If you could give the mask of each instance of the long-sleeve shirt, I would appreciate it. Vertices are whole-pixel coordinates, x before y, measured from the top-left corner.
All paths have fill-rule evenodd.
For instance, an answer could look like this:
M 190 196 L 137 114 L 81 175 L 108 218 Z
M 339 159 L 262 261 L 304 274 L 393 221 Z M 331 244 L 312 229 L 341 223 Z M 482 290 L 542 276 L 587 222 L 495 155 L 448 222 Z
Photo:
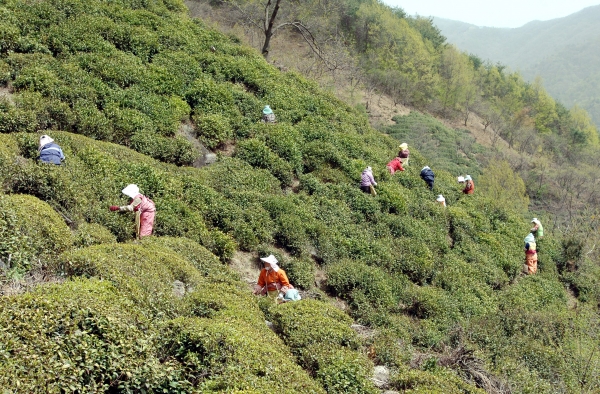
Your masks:
M 400 159 L 401 158 L 396 157 L 387 164 L 388 169 L 389 167 L 390 172 L 392 175 L 397 171 L 404 171 L 404 168 L 402 167 L 402 163 Z
M 535 224 L 535 225 L 530 231 L 538 238 L 542 238 L 544 234 L 543 230 L 543 226 L 540 224 Z
M 154 217 L 154 213 L 156 210 L 154 202 L 150 199 L 142 194 L 138 194 L 133 199 L 129 205 L 121 206 L 119 207 L 119 211 L 124 211 L 135 212 L 136 237 L 139 239 L 141 236 L 150 234 L 144 234 L 148 231 L 143 228 L 145 226 L 149 226 L 149 230 L 151 233 Z M 147 222 L 149 223 L 142 223 Z
M 361 177 L 361 181 L 360 186 L 372 186 L 370 185 L 376 186 L 377 184 L 374 179 L 372 172 L 366 170 L 362 172 Z
M 290 283 L 284 270 L 280 268 L 277 272 L 273 269 L 269 270 L 263 268 L 260 273 L 257 284 L 261 288 L 266 285 L 268 291 L 278 290 L 285 286 L 289 287 Z
M 263 114 L 262 121 L 266 123 L 276 123 L 276 118 L 274 113 L 269 113 L 271 114 Z
M 65 158 L 62 149 L 56 143 L 52 142 L 53 143 L 48 143 L 43 146 L 39 151 L 40 159 L 43 163 L 50 163 L 60 165 Z
M 463 188 L 463 193 L 468 194 L 473 194 L 474 192 L 474 184 L 472 180 L 467 180 L 466 183 L 464 190 Z
M 408 158 L 410 153 L 408 149 L 403 149 L 405 150 L 400 150 L 398 154 L 398 157 L 403 158 Z

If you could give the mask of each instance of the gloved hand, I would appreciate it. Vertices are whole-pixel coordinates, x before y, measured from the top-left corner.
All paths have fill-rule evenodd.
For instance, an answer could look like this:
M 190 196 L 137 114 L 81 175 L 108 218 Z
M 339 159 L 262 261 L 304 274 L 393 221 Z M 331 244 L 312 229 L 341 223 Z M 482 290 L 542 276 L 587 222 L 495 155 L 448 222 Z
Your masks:
M 119 210 L 119 206 L 113 206 L 115 205 L 109 207 L 110 212 L 111 211 L 117 211 Z

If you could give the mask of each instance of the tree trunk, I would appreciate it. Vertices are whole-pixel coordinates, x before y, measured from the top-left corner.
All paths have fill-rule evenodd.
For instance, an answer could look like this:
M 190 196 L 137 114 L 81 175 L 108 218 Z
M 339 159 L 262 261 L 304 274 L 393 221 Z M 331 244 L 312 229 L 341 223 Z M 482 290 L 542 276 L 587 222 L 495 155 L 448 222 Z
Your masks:
M 279 9 L 281 0 L 275 0 L 275 5 L 272 12 L 269 17 L 269 8 L 273 1 L 269 0 L 265 7 L 264 31 L 265 39 L 261 52 L 261 53 L 266 60 L 269 53 L 270 41 L 274 33 L 273 29 L 275 20 Z

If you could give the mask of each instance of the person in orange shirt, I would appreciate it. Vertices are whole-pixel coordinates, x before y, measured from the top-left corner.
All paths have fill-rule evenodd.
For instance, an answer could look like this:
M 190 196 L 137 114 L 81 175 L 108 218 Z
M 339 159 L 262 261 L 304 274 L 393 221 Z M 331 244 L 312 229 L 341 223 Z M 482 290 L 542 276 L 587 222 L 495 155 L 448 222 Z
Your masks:
M 474 192 L 474 184 L 472 179 L 470 175 L 466 175 L 464 179 L 465 179 L 465 188 L 463 189 L 463 193 L 466 194 L 473 194 Z
M 260 258 L 264 265 L 264 267 L 261 271 L 256 285 L 254 289 L 254 294 L 268 295 L 269 297 L 276 298 L 278 297 L 280 291 L 285 294 L 289 290 L 294 287 L 290 284 L 285 271 L 278 266 L 278 260 L 272 254 L 264 258 Z

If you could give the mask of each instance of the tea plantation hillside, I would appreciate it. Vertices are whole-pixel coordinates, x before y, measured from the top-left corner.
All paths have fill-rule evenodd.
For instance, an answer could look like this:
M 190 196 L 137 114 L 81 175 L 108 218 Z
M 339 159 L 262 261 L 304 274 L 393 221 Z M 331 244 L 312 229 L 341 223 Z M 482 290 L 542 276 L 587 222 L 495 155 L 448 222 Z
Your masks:
M 374 365 L 385 365 L 392 371 L 387 389 L 403 392 L 454 393 L 522 393 L 593 392 L 599 389 L 598 273 L 593 268 L 574 274 L 578 300 L 567 292 L 559 274 L 568 262 L 558 239 L 544 239 L 537 276 L 521 276 L 523 239 L 530 226 L 521 213 L 481 193 L 463 196 L 451 173 L 436 168 L 435 189 L 429 192 L 418 173 L 429 162 L 414 149 L 407 170 L 390 177 L 384 165 L 396 154 L 399 142 L 370 128 L 365 117 L 295 73 L 279 73 L 255 52 L 187 17 L 181 0 L 65 0 L 31 1 L 0 0 L 0 81 L 5 96 L 0 102 L 0 248 L 2 295 L 0 299 L 0 387 L 3 393 L 379 393 L 370 379 Z M 278 306 L 257 297 L 228 263 L 237 251 L 277 254 L 292 283 L 305 292 L 305 300 Z M 120 189 L 133 182 L 157 204 L 155 235 L 134 243 L 133 216 L 109 212 L 108 205 L 127 203 Z M 39 164 L 37 142 L 42 132 L 53 136 L 68 158 L 62 167 Z M 361 192 L 358 185 L 362 168 L 372 165 L 378 184 L 376 197 Z M 218 162 L 202 168 L 190 167 L 199 154 L 197 142 L 218 153 Z M 268 103 L 275 110 L 278 124 L 260 123 L 261 108 Z M 350 327 L 354 322 L 368 327 L 370 335 L 359 335 Z M 434 203 L 436 194 L 446 196 L 446 209 Z M 182 124 L 193 127 L 194 135 L 183 135 Z M 316 287 L 315 276 L 326 276 L 325 285 Z

